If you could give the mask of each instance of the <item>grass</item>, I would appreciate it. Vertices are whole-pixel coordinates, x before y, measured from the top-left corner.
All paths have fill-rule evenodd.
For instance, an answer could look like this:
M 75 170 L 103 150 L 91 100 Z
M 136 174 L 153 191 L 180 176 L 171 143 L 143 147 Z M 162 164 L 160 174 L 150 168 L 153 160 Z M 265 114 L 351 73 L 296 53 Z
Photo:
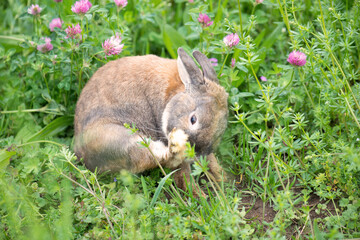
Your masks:
M 67 0 L 57 3 L 52 0 L 36 1 L 43 9 L 39 16 L 28 15 L 27 10 L 34 2 L 21 0 L 9 0 L 0 4 L 1 25 L 0 48 L 0 235 L 1 239 L 249 239 L 348 239 L 360 237 L 360 134 L 360 103 L 359 65 L 360 53 L 359 20 L 360 8 L 359 1 L 317 1 L 267 0 L 259 4 L 248 0 L 188 1 L 131 0 L 125 8 L 118 10 L 112 1 L 99 0 L 91 1 L 93 6 L 83 17 L 75 14 L 70 10 L 75 1 Z M 76 101 L 81 89 L 94 72 L 107 62 L 125 56 L 151 54 L 175 59 L 178 46 L 190 51 L 198 50 L 218 60 L 217 72 L 221 83 L 229 94 L 230 113 L 228 127 L 217 153 L 218 159 L 227 172 L 228 181 L 217 183 L 208 172 L 206 159 L 198 159 L 193 167 L 194 179 L 209 196 L 199 198 L 175 188 L 168 168 L 164 173 L 158 169 L 135 175 L 125 172 L 101 175 L 88 171 L 73 153 L 73 118 Z M 124 47 L 119 55 L 105 57 L 101 43 L 120 32 Z M 286 61 L 293 49 L 305 53 L 308 59 L 304 66 L 296 67 Z M 66 38 L 65 28 L 80 23 L 82 40 Z M 235 47 L 228 48 L 222 38 L 231 33 L 238 33 L 240 41 Z M 44 53 L 37 50 L 37 46 L 44 43 L 42 37 L 50 37 L 54 49 Z M 64 22 L 62 28 L 51 32 L 48 26 L 51 20 L 59 16 Z M 205 29 L 197 19 L 200 13 L 206 13 L 214 23 Z

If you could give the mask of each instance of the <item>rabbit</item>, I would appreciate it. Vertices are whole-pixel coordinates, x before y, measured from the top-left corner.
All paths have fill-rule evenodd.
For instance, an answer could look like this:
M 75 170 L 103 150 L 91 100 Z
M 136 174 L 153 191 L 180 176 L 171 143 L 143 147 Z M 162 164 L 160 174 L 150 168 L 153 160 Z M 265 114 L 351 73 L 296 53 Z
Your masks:
M 156 168 L 157 164 L 153 157 L 155 156 L 163 167 L 179 170 L 173 174 L 175 183 L 179 188 L 186 190 L 186 184 L 189 180 L 191 171 L 191 161 L 185 160 L 186 141 L 195 146 L 196 155 L 206 156 L 210 172 L 220 181 L 223 172 L 213 152 L 219 143 L 227 125 L 228 108 L 227 103 L 228 95 L 224 88 L 220 86 L 215 72 L 208 58 L 197 50 L 192 54 L 201 67 L 202 72 L 194 61 L 183 49 L 179 47 L 177 60 L 167 59 L 152 55 L 124 57 L 110 62 L 99 68 L 83 88 L 77 103 L 74 122 L 75 131 L 74 148 L 76 155 L 84 160 L 86 167 L 92 171 L 105 172 L 105 171 L 116 172 L 124 169 L 134 173 L 140 173 L 146 170 Z M 133 133 L 123 125 L 126 124 L 135 124 L 138 131 Z M 150 137 L 149 149 L 143 147 L 138 143 Z

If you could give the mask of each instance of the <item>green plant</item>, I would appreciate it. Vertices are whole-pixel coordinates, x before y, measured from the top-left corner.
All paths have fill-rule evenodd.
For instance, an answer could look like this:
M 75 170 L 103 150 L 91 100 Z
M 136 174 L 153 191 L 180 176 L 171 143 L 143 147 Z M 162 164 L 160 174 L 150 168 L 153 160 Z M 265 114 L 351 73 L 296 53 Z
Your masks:
M 70 10 L 75 1 L 65 0 L 61 2 L 41 0 L 36 3 L 43 9 L 39 14 L 32 15 L 27 12 L 31 2 L 20 0 L 10 0 L 0 3 L 1 26 L 0 47 L 0 214 L 1 239 L 23 238 L 50 239 L 147 239 L 158 238 L 201 239 L 259 238 L 281 239 L 285 238 L 326 239 L 357 238 L 359 234 L 360 163 L 359 159 L 360 105 L 359 64 L 360 55 L 359 20 L 360 4 L 358 0 L 330 1 L 259 0 L 189 1 L 130 0 L 125 8 L 118 8 L 113 1 L 95 0 L 85 14 L 76 14 Z M 138 175 L 125 172 L 101 175 L 88 171 L 72 152 L 72 124 L 76 101 L 81 89 L 99 67 L 110 61 L 125 56 L 151 53 L 175 59 L 178 46 L 188 51 L 199 50 L 213 60 L 220 82 L 229 93 L 230 114 L 228 127 L 218 150 L 218 158 L 229 174 L 229 182 L 216 182 L 208 172 L 206 159 L 196 159 L 193 149 L 189 146 L 189 157 L 195 159 L 192 175 L 195 181 L 188 184 L 190 189 L 200 183 L 200 188 L 208 195 L 207 199 L 193 197 L 192 191 L 184 192 L 174 187 L 169 169 L 156 170 Z M 297 64 L 288 57 L 293 50 L 306 54 L 306 64 Z M 48 25 L 54 17 L 63 19 L 62 28 L 49 29 Z M 124 46 L 108 55 L 111 46 L 105 44 L 106 40 Z M 64 29 L 78 25 L 81 31 L 71 37 Z M 237 34 L 239 39 L 230 44 L 223 39 L 230 34 Z M 208 16 L 211 20 L 199 21 L 200 13 Z

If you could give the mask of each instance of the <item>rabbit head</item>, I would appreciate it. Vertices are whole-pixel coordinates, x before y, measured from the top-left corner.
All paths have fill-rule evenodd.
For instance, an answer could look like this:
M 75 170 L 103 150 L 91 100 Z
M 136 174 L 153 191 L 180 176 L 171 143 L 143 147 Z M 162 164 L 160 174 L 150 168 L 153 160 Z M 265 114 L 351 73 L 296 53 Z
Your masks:
M 179 48 L 177 64 L 179 76 L 185 87 L 185 91 L 174 95 L 166 105 L 162 118 L 162 129 L 166 137 L 174 128 L 183 130 L 188 135 L 188 139 L 192 145 L 195 145 L 195 149 L 198 154 L 203 155 L 210 154 L 220 141 L 221 137 L 225 130 L 227 123 L 228 110 L 227 103 L 228 95 L 223 87 L 219 85 L 216 73 L 207 57 L 198 51 L 194 51 L 193 55 L 203 70 L 201 71 L 191 57 L 181 48 Z

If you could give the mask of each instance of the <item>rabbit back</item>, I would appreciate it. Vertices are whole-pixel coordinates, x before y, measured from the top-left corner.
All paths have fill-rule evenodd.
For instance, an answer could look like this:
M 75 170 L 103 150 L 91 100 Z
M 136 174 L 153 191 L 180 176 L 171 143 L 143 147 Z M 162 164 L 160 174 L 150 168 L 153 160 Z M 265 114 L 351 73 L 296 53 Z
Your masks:
M 118 124 L 133 123 L 145 134 L 155 139 L 159 139 L 165 137 L 161 129 L 162 114 L 168 100 L 174 95 L 179 92 L 184 91 L 184 86 L 179 77 L 177 70 L 176 60 L 165 59 L 152 55 L 144 56 L 126 57 L 107 63 L 96 72 L 83 89 L 77 104 L 75 119 L 75 135 L 83 130 L 90 124 L 100 119 Z

